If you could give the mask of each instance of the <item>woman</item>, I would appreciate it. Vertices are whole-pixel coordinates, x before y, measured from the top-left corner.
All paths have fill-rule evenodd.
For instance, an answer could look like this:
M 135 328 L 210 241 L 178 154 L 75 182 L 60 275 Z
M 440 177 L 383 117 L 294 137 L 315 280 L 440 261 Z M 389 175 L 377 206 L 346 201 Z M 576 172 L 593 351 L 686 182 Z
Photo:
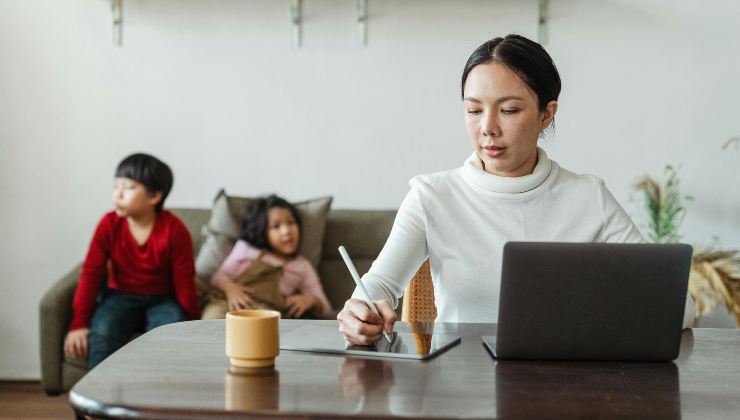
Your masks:
M 559 74 L 550 56 L 539 44 L 519 35 L 509 35 L 488 41 L 473 52 L 464 68 L 461 85 L 466 129 L 475 150 L 459 169 L 414 177 L 410 183 L 411 188 L 400 207 L 387 243 L 363 280 L 376 303 L 381 316 L 374 316 L 362 300 L 349 299 L 337 317 L 346 340 L 354 344 L 365 344 L 379 340 L 383 329 L 390 332 L 396 319 L 394 308 L 406 285 L 425 259 L 429 257 L 438 313 L 437 322 L 495 322 L 497 318 L 503 245 L 508 241 L 607 242 L 625 243 L 644 242 L 639 232 L 600 178 L 588 175 L 577 175 L 560 167 L 537 146 L 538 137 L 554 122 L 561 85 Z M 693 302 L 688 296 L 684 317 L 684 329 L 694 320 Z

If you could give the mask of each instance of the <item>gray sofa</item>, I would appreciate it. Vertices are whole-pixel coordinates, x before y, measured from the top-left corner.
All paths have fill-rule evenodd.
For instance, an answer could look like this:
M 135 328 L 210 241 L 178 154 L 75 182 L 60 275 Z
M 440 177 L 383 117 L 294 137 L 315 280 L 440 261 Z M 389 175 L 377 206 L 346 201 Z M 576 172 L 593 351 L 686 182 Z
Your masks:
M 335 310 L 339 310 L 354 289 L 354 285 L 342 260 L 337 251 L 338 245 L 346 245 L 360 274 L 366 272 L 386 241 L 394 219 L 396 210 L 332 210 L 327 220 L 322 255 L 318 270 L 324 289 Z M 63 348 L 63 341 L 72 316 L 72 302 L 81 269 L 80 264 L 54 284 L 44 295 L 40 304 L 40 344 L 41 378 L 42 385 L 47 394 L 52 395 L 69 390 L 87 371 L 86 365 L 78 361 L 65 359 Z M 187 226 L 192 236 L 196 251 L 201 241 L 201 229 L 210 219 L 210 209 L 182 208 L 184 209 L 170 209 L 182 219 Z M 399 304 L 399 318 L 401 305 Z

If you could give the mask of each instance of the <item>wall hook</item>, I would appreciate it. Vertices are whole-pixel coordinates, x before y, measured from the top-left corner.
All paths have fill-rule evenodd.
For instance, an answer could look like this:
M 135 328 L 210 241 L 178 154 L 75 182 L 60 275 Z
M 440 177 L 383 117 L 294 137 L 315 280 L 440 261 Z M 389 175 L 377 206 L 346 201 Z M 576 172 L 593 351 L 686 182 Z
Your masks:
M 291 12 L 291 45 L 296 48 L 301 46 L 302 36 L 302 0 L 291 0 L 290 6 Z
M 365 46 L 367 43 L 367 0 L 356 0 L 357 22 L 357 44 L 360 46 Z
M 549 0 L 538 0 L 538 39 L 539 43 L 544 45 L 548 42 L 547 31 L 549 4 Z
M 112 24 L 112 28 L 113 44 L 116 46 L 122 46 L 122 29 L 123 25 L 122 8 L 122 0 L 111 0 Z

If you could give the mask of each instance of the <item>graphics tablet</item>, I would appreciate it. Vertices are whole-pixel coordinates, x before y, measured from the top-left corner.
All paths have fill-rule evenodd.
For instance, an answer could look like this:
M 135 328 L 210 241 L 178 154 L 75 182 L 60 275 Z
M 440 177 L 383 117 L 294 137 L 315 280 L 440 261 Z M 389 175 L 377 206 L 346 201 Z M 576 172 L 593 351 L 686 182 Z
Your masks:
M 405 332 L 393 332 L 390 344 L 384 337 L 372 346 L 347 345 L 341 333 L 334 326 L 318 326 L 313 325 L 300 327 L 280 335 L 280 350 L 287 350 L 328 353 L 374 357 L 425 360 L 435 357 L 460 342 L 460 337 L 434 333 L 430 334 Z

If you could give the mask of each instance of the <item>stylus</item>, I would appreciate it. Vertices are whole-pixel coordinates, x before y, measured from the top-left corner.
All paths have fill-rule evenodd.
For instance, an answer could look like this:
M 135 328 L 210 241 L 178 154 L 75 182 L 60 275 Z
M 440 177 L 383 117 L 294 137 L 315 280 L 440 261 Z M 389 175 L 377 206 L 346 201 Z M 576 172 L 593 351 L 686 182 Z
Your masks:
M 344 246 L 339 246 L 338 249 L 360 292 L 363 298 L 370 309 L 374 314 L 380 316 L 376 306 L 370 297 L 361 280 L 359 275 Z M 383 330 L 383 335 L 390 344 L 391 340 L 387 332 Z

